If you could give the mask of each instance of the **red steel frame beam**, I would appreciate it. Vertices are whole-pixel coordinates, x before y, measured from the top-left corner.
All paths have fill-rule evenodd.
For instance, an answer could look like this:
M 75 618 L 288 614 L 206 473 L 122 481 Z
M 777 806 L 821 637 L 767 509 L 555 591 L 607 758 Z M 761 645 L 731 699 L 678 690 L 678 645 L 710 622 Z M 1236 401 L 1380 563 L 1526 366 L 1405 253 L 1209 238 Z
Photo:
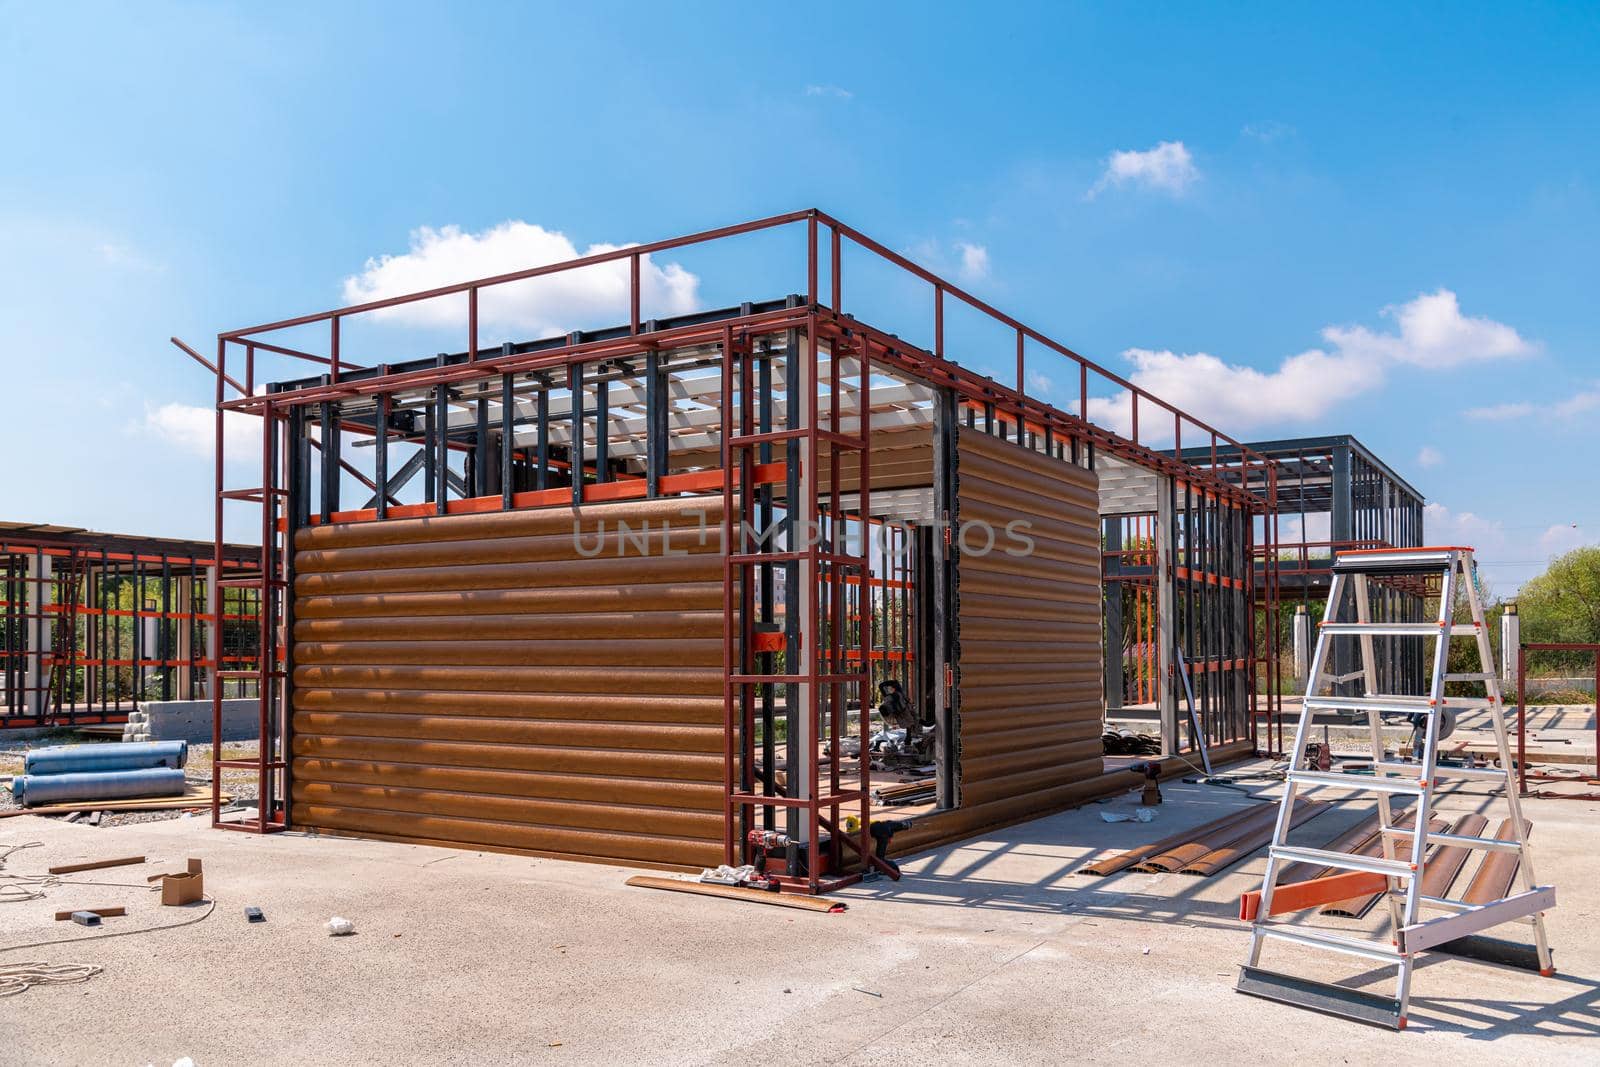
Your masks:
M 217 566 L 214 558 L 191 550 L 187 553 L 159 553 L 144 539 L 108 533 L 99 541 L 91 531 L 67 537 L 11 531 L 0 542 L 0 556 L 29 556 L 63 561 L 86 568 L 48 604 L 39 603 L 37 613 L 27 612 L 27 601 L 12 602 L 0 597 L 0 613 L 11 608 L 22 609 L 9 615 L 14 620 L 37 617 L 50 620 L 51 649 L 6 649 L 4 654 L 19 661 L 37 657 L 41 676 L 63 665 L 69 671 L 125 667 L 215 669 L 218 662 L 209 653 L 195 658 L 95 654 L 95 630 L 80 635 L 76 623 L 82 618 L 91 628 L 103 619 L 126 619 L 191 624 L 197 620 L 215 625 L 213 612 L 143 607 L 137 600 L 133 608 L 123 609 L 92 603 L 91 575 L 134 577 L 140 564 L 167 567 L 172 580 L 189 577 L 207 580 L 195 571 Z M 129 708 L 140 703 L 137 676 L 130 696 L 106 694 L 97 702 L 86 689 L 88 711 L 78 705 L 11 714 L 0 708 L 0 729 L 58 725 L 114 724 L 126 721 Z M 216 572 L 221 575 L 251 566 L 240 546 L 227 546 Z M 58 573 L 46 578 L 8 577 L 7 583 L 58 586 L 69 575 Z M 60 700 L 73 684 L 51 684 L 46 677 L 37 687 L 14 687 L 20 693 L 52 693 L 61 688 Z M 252 621 L 255 615 L 231 613 L 222 616 L 227 621 Z M 222 662 L 247 662 L 249 657 L 222 656 Z M 84 589 L 77 588 L 77 577 L 86 583 Z M 107 545 L 118 545 L 125 550 L 113 551 Z

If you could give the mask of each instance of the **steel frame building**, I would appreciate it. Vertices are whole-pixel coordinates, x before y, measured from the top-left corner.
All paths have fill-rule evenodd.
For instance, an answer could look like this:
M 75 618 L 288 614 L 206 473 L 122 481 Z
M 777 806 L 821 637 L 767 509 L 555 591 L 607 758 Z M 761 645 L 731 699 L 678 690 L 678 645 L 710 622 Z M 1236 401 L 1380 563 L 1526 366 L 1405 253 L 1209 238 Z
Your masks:
M 223 545 L 219 554 L 207 543 L 100 533 L 73 527 L 9 522 L 0 524 L 0 727 L 79 726 L 122 722 L 144 700 L 201 699 L 211 694 L 210 672 L 219 662 L 239 671 L 255 664 L 259 622 L 256 592 L 232 590 L 216 603 L 211 600 L 219 557 L 223 573 L 245 572 L 260 566 L 257 546 Z M 232 681 L 228 695 L 253 695 L 253 681 Z M 213 635 L 222 634 L 220 662 Z
M 577 539 L 609 513 L 647 516 L 689 503 L 706 515 L 721 575 L 709 585 L 698 557 L 670 564 L 700 584 L 667 588 L 698 608 L 708 587 L 720 605 L 720 636 L 709 659 L 703 636 L 663 645 L 720 677 L 719 858 L 746 861 L 749 828 L 788 830 L 784 888 L 818 893 L 857 878 L 875 859 L 868 760 L 842 775 L 852 717 L 865 744 L 876 664 L 909 667 L 916 700 L 929 709 L 940 759 L 937 818 L 895 840 L 902 850 L 1058 808 L 1108 783 L 1058 776 L 1063 761 L 1100 771 L 1099 744 L 1030 705 L 1054 685 L 1080 685 L 1082 670 L 1043 652 L 1015 667 L 994 663 L 993 652 L 1029 638 L 1008 611 L 1033 611 L 1037 628 L 1088 643 L 1098 722 L 1100 562 L 1096 492 L 1107 466 L 1141 472 L 1158 498 L 1157 564 L 1184 586 L 1160 611 L 1166 635 L 1179 632 L 1200 691 L 1199 722 L 1213 745 L 1253 746 L 1258 720 L 1276 713 L 1275 648 L 1277 464 L 824 213 L 809 210 L 219 334 L 214 361 L 175 341 L 216 375 L 216 546 L 222 546 L 226 506 L 259 507 L 260 569 L 219 584 L 260 592 L 264 657 L 256 671 L 216 670 L 218 682 L 248 678 L 260 685 L 260 758 L 216 764 L 255 768 L 261 780 L 259 818 L 223 827 L 265 833 L 334 810 L 318 798 L 362 796 L 374 786 L 318 781 L 339 745 L 297 731 L 340 715 L 371 716 L 386 698 L 416 710 L 449 706 L 448 694 L 381 689 L 398 676 L 458 677 L 436 664 L 454 654 L 435 639 L 429 661 L 371 638 L 381 626 L 309 614 L 321 590 L 375 612 L 398 579 L 382 568 L 460 563 L 431 542 L 460 539 L 473 559 L 494 559 L 512 543 L 540 552 L 563 522 Z M 797 296 L 658 320 L 645 316 L 642 274 L 655 257 L 781 231 L 801 238 Z M 488 346 L 480 335 L 480 302 L 505 288 L 583 271 L 606 271 L 628 293 L 629 321 L 614 328 Z M 452 299 L 466 304 L 461 351 L 357 367 L 342 352 L 342 335 L 365 316 Z M 884 270 L 931 296 L 931 324 L 919 345 L 847 312 L 846 271 Z M 982 561 L 951 531 L 961 512 L 1037 517 L 1056 540 L 1026 565 Z M 1015 376 L 1002 382 L 964 366 L 946 319 L 958 310 L 999 331 Z M 262 418 L 259 485 L 235 489 L 224 482 L 224 419 L 236 412 Z M 376 681 L 352 714 L 349 691 L 320 690 L 351 643 L 371 662 L 433 665 L 359 668 Z M 1092 623 L 1058 620 L 1030 596 L 1089 587 Z M 1075 399 L 1061 405 L 1029 387 L 1030 360 L 1075 378 Z M 310 361 L 318 376 L 263 384 L 258 372 L 268 358 Z M 642 654 L 590 627 L 583 657 L 605 648 L 623 672 Z M 398 815 L 359 820 L 360 832 L 421 838 Z M 925 546 L 912 563 L 895 563 L 872 531 Z M 1250 603 L 1265 590 L 1270 622 L 1259 654 Z M 441 595 L 423 585 L 389 597 L 443 611 Z M 1019 754 L 1034 717 L 1048 727 L 1036 753 Z M 497 576 L 497 599 L 544 597 Z M 614 707 L 616 694 L 570 697 L 564 704 Z M 457 825 L 461 818 L 417 810 L 416 825 Z M 578 845 L 509 845 L 514 851 L 583 851 Z M 494 641 L 473 656 L 525 656 Z M 1175 701 L 1170 700 L 1169 747 L 1180 746 Z M 573 842 L 578 831 L 548 831 L 536 840 Z M 572 738 L 617 724 L 572 723 Z M 1088 513 L 1088 534 L 1056 521 Z M 546 699 L 499 694 L 502 708 Z M 564 558 L 523 572 L 583 567 Z M 680 535 L 656 535 L 669 557 Z M 1121 413 L 1103 415 L 1107 387 Z M 444 752 L 435 739 L 407 751 Z
M 1323 436 L 1251 442 L 1248 448 L 1275 461 L 1279 469 L 1275 559 L 1268 559 L 1264 545 L 1255 549 L 1258 574 L 1275 565 L 1280 602 L 1298 602 L 1302 607 L 1325 599 L 1336 553 L 1369 549 L 1419 547 L 1424 541 L 1424 496 L 1351 434 Z M 1375 665 L 1384 692 L 1419 691 L 1424 683 L 1426 664 L 1422 640 L 1401 638 L 1385 643 L 1384 654 Z M 1403 622 L 1422 621 L 1429 587 L 1413 582 L 1391 579 L 1373 582 L 1369 608 L 1375 620 Z M 1354 653 L 1347 643 L 1335 643 L 1331 668 L 1336 693 L 1354 692 Z M 1288 638 L 1308 650 L 1312 641 L 1308 633 Z M 1311 530 L 1326 523 L 1327 537 L 1312 537 Z M 1283 751 L 1280 722 L 1274 748 Z M 1294 535 L 1284 537 L 1281 525 L 1287 520 Z M 1297 613 L 1294 620 L 1310 618 Z

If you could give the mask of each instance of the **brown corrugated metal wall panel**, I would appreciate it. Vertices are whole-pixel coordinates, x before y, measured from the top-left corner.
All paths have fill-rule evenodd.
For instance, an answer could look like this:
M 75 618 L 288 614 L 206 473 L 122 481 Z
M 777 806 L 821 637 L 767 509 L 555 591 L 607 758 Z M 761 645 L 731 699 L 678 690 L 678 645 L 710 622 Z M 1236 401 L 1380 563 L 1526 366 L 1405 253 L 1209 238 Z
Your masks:
M 722 568 L 716 534 L 721 502 L 696 499 L 652 501 L 315 527 L 297 533 L 292 816 L 298 824 L 328 830 L 651 864 L 696 865 L 720 862 L 722 838 Z
M 573 508 L 558 508 L 431 517 L 373 523 L 330 524 L 308 527 L 295 532 L 296 551 L 398 544 L 417 544 L 571 533 L 576 523 L 591 534 L 602 520 L 612 529 L 619 517 L 636 530 L 648 519 L 657 530 L 664 521 L 673 527 L 698 525 L 698 512 L 705 511 L 708 526 L 715 528 L 721 508 L 720 500 L 710 498 L 665 498 L 652 501 L 632 501 L 625 504 L 589 505 L 580 512 Z
M 301 596 L 297 601 L 298 619 L 348 619 L 401 616 L 415 620 L 426 617 L 458 617 L 489 613 L 570 614 L 657 611 L 694 611 L 714 608 L 720 613 L 722 602 L 721 587 L 703 584 L 626 585 L 569 589 L 492 589 L 444 593 L 390 593 L 381 595 Z M 627 575 L 627 581 L 638 582 L 641 576 Z M 671 578 L 652 571 L 650 577 Z
M 647 703 L 627 695 L 591 694 L 565 694 L 474 693 L 471 702 L 464 702 L 459 694 L 447 692 L 353 689 L 303 689 L 295 692 L 295 707 L 300 710 L 366 712 L 381 703 L 383 713 L 538 719 L 569 719 L 575 717 L 607 722 L 655 722 L 713 724 L 720 730 L 723 716 L 722 697 L 654 696 Z
M 719 820 L 718 841 L 637 833 L 613 833 L 591 829 L 539 826 L 476 818 L 462 818 L 404 812 L 387 812 L 296 802 L 295 817 L 300 824 L 346 833 L 365 833 L 467 847 L 479 845 L 584 859 L 629 860 L 689 867 L 714 866 L 723 859 Z
M 624 672 L 606 669 L 602 663 L 564 668 L 372 666 L 360 665 L 315 665 L 299 667 L 293 672 L 296 688 L 439 690 L 459 692 L 574 693 L 638 694 L 642 700 L 654 695 L 706 694 L 708 677 L 720 685 L 722 672 L 696 668 L 640 668 Z
M 934 830 L 907 832 L 934 841 L 965 826 L 980 826 L 1053 810 L 1103 774 L 1103 727 L 1100 556 L 1097 476 L 1091 471 L 967 428 L 957 438 L 957 519 L 963 528 L 958 543 L 957 665 L 959 809 L 933 817 Z M 993 530 L 993 549 L 980 551 L 990 540 L 972 523 L 987 523 Z M 1008 529 L 1006 524 L 1021 521 L 1026 527 Z M 1033 542 L 1025 550 L 1017 534 Z
M 296 765 L 306 769 L 308 781 L 499 795 L 589 801 L 722 812 L 722 783 L 677 782 L 584 775 L 564 775 L 521 771 L 420 765 L 374 761 L 306 759 Z

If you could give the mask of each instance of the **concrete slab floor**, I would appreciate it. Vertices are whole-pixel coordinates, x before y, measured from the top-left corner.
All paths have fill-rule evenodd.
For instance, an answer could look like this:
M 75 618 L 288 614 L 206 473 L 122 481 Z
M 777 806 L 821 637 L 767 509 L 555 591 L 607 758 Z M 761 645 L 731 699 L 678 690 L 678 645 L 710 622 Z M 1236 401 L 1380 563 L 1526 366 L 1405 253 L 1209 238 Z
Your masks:
M 252 1063 L 1055 1063 L 1160 1057 L 1163 1062 L 1387 1062 L 1469 1056 L 1476 1062 L 1594 1063 L 1600 1055 L 1600 849 L 1595 848 L 1600 803 L 1530 800 L 1540 878 L 1557 884 L 1559 905 L 1548 918 L 1559 974 L 1550 978 L 1456 960 L 1417 969 L 1410 1029 L 1400 1035 L 1238 995 L 1231 988 L 1247 939 L 1235 919 L 1237 894 L 1260 885 L 1261 856 L 1211 879 L 1126 873 L 1103 880 L 1071 873 L 1087 859 L 1157 839 L 1253 800 L 1242 791 L 1169 783 L 1154 823 L 1104 823 L 1102 810 L 1132 810 L 1134 796 L 1021 825 L 912 859 L 902 882 L 874 881 L 844 892 L 850 911 L 830 916 L 623 887 L 624 868 L 295 834 L 263 838 L 211 830 L 201 818 L 100 830 L 25 816 L 0 822 L 0 849 L 32 840 L 43 844 L 10 855 L 6 874 L 31 874 L 60 863 L 145 853 L 147 864 L 68 876 L 42 899 L 0 906 L 0 948 L 53 938 L 86 937 L 78 943 L 0 952 L 0 962 L 96 963 L 106 970 L 86 984 L 34 988 L 4 1002 L 10 1060 L 30 1064 Z M 128 917 L 105 920 L 104 932 L 144 929 L 197 913 L 160 907 L 143 878 L 201 856 L 215 913 L 186 927 L 107 938 L 51 918 L 57 909 L 126 904 Z M 1330 979 L 1353 976 L 1362 966 L 1280 950 L 1263 963 Z M 1320 843 L 1363 815 L 1364 803 L 1310 820 L 1295 838 Z M 335 913 L 354 920 L 357 934 L 333 939 L 322 926 Z M 1479 798 L 1446 799 L 1447 810 L 1471 810 Z M 247 924 L 246 905 L 263 908 L 267 922 Z M 1369 921 L 1317 920 L 1376 931 Z M 1275 786 L 1252 781 L 1249 792 L 1270 796 Z

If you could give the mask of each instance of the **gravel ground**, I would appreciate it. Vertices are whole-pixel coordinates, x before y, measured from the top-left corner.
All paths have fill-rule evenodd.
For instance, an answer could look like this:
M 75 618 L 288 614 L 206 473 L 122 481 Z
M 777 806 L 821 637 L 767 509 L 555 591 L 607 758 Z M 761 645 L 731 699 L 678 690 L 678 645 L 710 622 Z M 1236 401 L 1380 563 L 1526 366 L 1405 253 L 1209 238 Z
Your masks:
M 89 740 L 70 730 L 61 730 L 43 737 L 24 739 L 0 739 L 0 777 L 22 774 L 26 752 L 37 748 L 78 744 L 116 744 L 121 742 Z M 204 812 L 203 806 L 199 808 L 145 811 L 107 812 L 102 815 L 100 828 L 166 821 Z M 256 774 L 250 770 L 229 768 L 223 771 L 224 789 L 234 797 L 234 805 L 252 804 L 257 797 Z M 191 786 L 209 786 L 212 754 L 211 744 L 191 744 L 188 750 L 186 777 Z M 258 742 L 225 743 L 222 758 L 246 758 L 257 755 Z M 0 789 L 0 811 L 16 810 L 19 806 L 8 786 Z M 87 804 L 82 810 L 84 818 L 96 809 Z M 43 816 L 64 821 L 69 815 Z

